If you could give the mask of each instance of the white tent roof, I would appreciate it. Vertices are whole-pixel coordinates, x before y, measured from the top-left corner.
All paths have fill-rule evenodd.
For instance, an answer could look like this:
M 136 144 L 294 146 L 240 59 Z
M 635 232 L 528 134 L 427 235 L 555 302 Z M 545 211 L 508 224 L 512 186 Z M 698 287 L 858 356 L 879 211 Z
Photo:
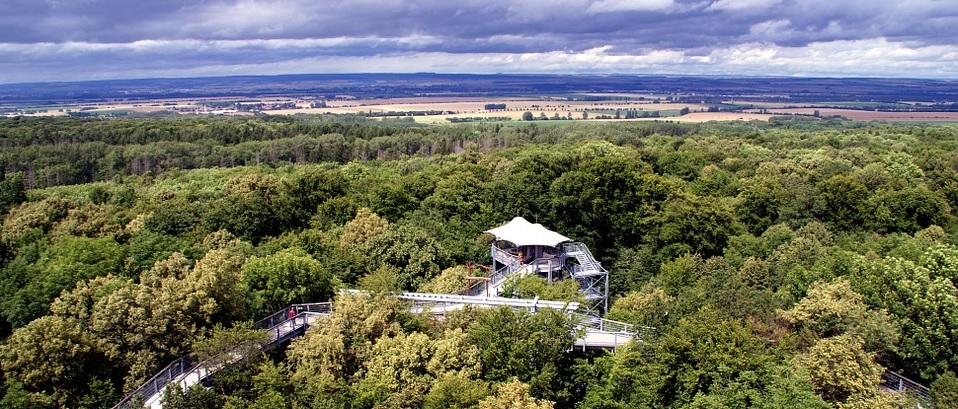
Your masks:
M 518 246 L 535 245 L 557 246 L 560 243 L 572 240 L 560 234 L 552 231 L 537 223 L 533 224 L 521 217 L 516 217 L 507 224 L 485 231 L 487 233 L 493 234 L 497 240 L 503 240 L 511 242 Z

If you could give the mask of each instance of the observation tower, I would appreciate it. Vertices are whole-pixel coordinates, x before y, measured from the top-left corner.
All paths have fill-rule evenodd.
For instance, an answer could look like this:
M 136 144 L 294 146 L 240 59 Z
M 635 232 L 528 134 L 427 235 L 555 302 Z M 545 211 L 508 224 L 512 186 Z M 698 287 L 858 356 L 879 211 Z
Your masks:
M 516 273 L 522 276 L 534 274 L 544 278 L 551 284 L 555 281 L 572 279 L 577 281 L 586 301 L 584 305 L 587 313 L 597 315 L 608 310 L 608 280 L 609 272 L 603 268 L 584 244 L 573 240 L 559 233 L 552 231 L 537 223 L 533 224 L 521 217 L 516 217 L 506 224 L 484 231 L 496 237 L 489 248 L 492 261 L 491 274 L 486 282 L 477 282 L 470 286 L 465 295 L 479 295 L 498 296 L 506 279 Z

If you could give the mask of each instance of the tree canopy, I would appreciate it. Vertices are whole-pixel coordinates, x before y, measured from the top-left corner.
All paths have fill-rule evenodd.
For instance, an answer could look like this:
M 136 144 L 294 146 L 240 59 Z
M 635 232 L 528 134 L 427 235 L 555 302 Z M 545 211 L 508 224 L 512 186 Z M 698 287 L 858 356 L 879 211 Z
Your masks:
M 952 125 L 861 123 L 833 120 L 680 124 L 664 122 L 569 123 L 561 126 L 470 124 L 428 127 L 396 127 L 377 122 L 337 123 L 327 118 L 194 117 L 95 120 L 79 118 L 0 119 L 0 340 L 0 407 L 107 408 L 178 356 L 243 338 L 246 323 L 300 302 L 330 301 L 340 288 L 364 288 L 369 294 L 335 296 L 335 312 L 288 345 L 213 380 L 210 388 L 169 392 L 170 407 L 529 408 L 896 407 L 907 397 L 878 394 L 877 375 L 889 369 L 932 387 L 931 405 L 951 405 L 958 366 L 958 167 L 958 128 Z M 615 352 L 571 351 L 573 323 L 561 314 L 496 309 L 459 311 L 439 320 L 413 314 L 389 292 L 413 290 L 455 292 L 466 287 L 466 276 L 486 273 L 468 265 L 488 263 L 490 237 L 481 232 L 520 215 L 586 244 L 611 272 L 609 318 L 645 327 L 644 340 Z M 528 277 L 508 282 L 507 295 L 570 301 L 579 297 L 574 281 Z

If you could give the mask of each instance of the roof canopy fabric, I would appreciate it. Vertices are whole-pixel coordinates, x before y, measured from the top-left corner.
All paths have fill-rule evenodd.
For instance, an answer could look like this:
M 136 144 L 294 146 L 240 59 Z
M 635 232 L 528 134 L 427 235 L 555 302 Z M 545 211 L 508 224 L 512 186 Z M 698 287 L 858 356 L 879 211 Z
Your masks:
M 511 242 L 518 246 L 536 245 L 555 246 L 562 242 L 571 241 L 571 239 L 560 234 L 552 231 L 537 223 L 533 224 L 521 217 L 516 217 L 507 224 L 485 231 L 487 233 L 493 234 L 497 240 L 502 240 Z

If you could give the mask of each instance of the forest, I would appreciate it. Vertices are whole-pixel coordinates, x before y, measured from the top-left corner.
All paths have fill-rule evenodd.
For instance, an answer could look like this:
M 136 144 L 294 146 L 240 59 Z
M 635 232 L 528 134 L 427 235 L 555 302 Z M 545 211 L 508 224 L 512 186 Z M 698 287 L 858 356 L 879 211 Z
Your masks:
M 0 118 L 0 340 L 0 408 L 109 408 L 167 364 L 185 353 L 212 360 L 240 344 L 250 346 L 244 359 L 218 374 L 209 385 L 167 392 L 164 408 L 577 408 L 915 408 L 914 397 L 879 389 L 880 373 L 890 369 L 931 388 L 923 407 L 958 408 L 958 126 L 851 122 L 837 119 L 777 118 L 767 122 L 684 124 L 661 122 L 575 123 L 549 127 L 472 123 L 426 127 L 354 117 L 317 116 L 183 117 L 163 118 Z M 398 291 L 455 292 L 465 288 L 469 264 L 489 264 L 490 236 L 482 232 L 520 215 L 588 245 L 611 274 L 608 318 L 655 328 L 654 335 L 614 351 L 571 351 L 573 322 L 559 312 L 468 308 L 439 320 L 413 313 L 391 294 Z M 263 335 L 250 322 L 299 302 L 335 301 L 333 314 L 284 347 L 264 352 L 254 347 Z M 573 301 L 576 288 L 531 277 L 510 284 L 514 297 Z M 364 293 L 340 293 L 343 288 L 363 289 Z

